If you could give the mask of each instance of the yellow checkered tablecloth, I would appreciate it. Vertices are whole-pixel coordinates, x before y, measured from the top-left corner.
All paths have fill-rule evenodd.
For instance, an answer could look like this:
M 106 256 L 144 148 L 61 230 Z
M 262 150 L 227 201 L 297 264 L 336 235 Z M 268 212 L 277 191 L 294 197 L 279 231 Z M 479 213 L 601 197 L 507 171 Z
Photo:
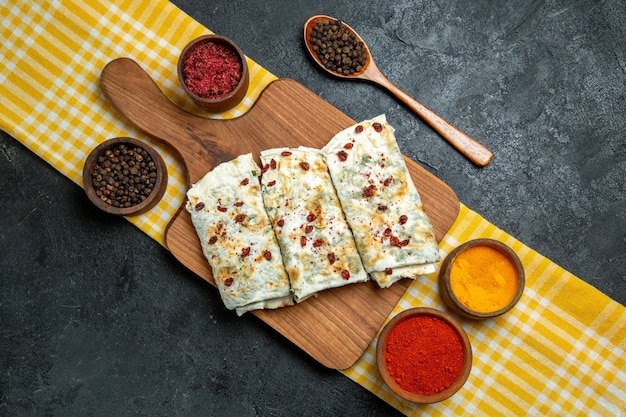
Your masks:
M 150 211 L 128 220 L 163 245 L 165 227 L 184 200 L 184 174 L 168 151 L 120 119 L 99 89 L 100 71 L 110 61 L 121 56 L 135 59 L 152 77 L 170 100 L 189 111 L 197 111 L 178 87 L 175 64 L 179 53 L 189 40 L 210 32 L 167 1 L 82 2 L 78 1 L 19 1 L 10 3 L 0 0 L 3 66 L 0 70 L 0 127 L 79 185 L 83 163 L 90 150 L 106 139 L 118 136 L 132 136 L 148 142 L 163 155 L 169 170 L 168 188 L 162 201 Z M 385 386 L 375 366 L 375 340 L 355 365 L 343 373 L 407 415 L 553 415 L 610 416 L 626 414 L 626 308 L 510 236 L 462 204 L 459 217 L 439 246 L 444 254 L 468 239 L 487 237 L 501 240 L 513 248 L 521 258 L 527 274 L 527 287 L 518 307 L 499 319 L 477 322 L 461 321 L 472 343 L 474 355 L 473 368 L 467 383 L 456 395 L 441 403 L 430 405 L 416 405 L 399 399 Z M 391 314 L 415 306 L 444 308 L 437 293 L 436 274 L 414 282 Z M 277 78 L 249 59 L 252 85 L 244 102 L 230 112 L 212 115 L 216 118 L 235 117 L 246 112 L 266 85 Z
M 130 136 L 147 142 L 162 155 L 168 168 L 169 178 L 165 198 L 145 215 L 129 218 L 137 227 L 165 246 L 165 227 L 183 202 L 185 185 L 183 169 L 163 146 L 123 121 L 104 97 L 99 86 L 100 73 L 106 64 L 115 58 L 130 57 L 139 63 L 159 85 L 164 94 L 173 102 L 191 112 L 199 111 L 182 93 L 176 73 L 176 62 L 181 51 L 190 40 L 211 32 L 167 1 L 152 2 L 130 1 L 121 2 L 41 1 L 20 1 L 15 4 L 0 3 L 3 45 L 1 55 L 5 63 L 0 74 L 0 89 L 2 116 L 0 128 L 11 134 L 77 184 L 82 184 L 82 172 L 84 161 L 91 150 L 101 142 L 117 136 Z M 251 106 L 267 84 L 277 78 L 252 61 L 248 60 L 251 80 L 247 96 L 240 104 L 229 112 L 213 115 L 214 118 L 231 118 L 242 114 Z
M 490 238 L 504 242 L 518 254 L 526 272 L 526 289 L 520 301 L 513 310 L 495 320 L 461 322 L 471 342 L 473 351 L 473 367 L 467 382 L 458 393 L 442 403 L 430 405 L 412 404 L 396 396 L 382 383 L 375 365 L 375 340 L 354 366 L 344 372 L 348 376 L 392 405 L 408 415 L 563 416 L 620 416 L 626 414 L 626 312 L 623 306 L 499 229 L 462 204 L 459 217 L 440 244 L 441 251 L 446 254 L 465 241 L 477 238 Z M 436 273 L 425 286 L 425 281 L 414 281 L 394 310 L 392 316 L 408 308 L 422 305 L 445 309 L 437 292 Z

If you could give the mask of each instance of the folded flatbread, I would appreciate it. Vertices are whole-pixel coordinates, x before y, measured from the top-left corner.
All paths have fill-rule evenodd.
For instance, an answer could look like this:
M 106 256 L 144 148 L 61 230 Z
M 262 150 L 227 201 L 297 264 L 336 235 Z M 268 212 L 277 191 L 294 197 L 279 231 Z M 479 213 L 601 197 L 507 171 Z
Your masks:
M 412 278 L 435 271 L 434 262 L 439 261 L 439 252 L 432 225 L 423 209 L 420 196 L 415 187 L 395 138 L 394 129 L 386 122 L 386 116 L 382 115 L 350 127 L 340 132 L 321 150 L 325 157 L 336 190 L 348 223 L 351 228 L 365 269 L 381 288 L 388 287 L 403 277 Z
M 324 158 L 316 149 L 301 147 L 296 149 L 283 148 L 266 150 L 261 153 L 263 172 L 261 181 L 264 204 L 279 242 L 285 267 L 288 273 L 296 302 L 300 302 L 319 291 L 368 280 L 368 276 L 364 269 L 330 177 Z
M 264 208 L 258 176 L 262 172 L 250 154 L 245 154 L 231 161 L 220 164 L 193 185 L 187 193 L 188 201 L 186 205 L 201 243 L 203 252 L 211 267 L 214 279 L 224 304 L 229 309 L 235 309 L 239 315 L 254 309 L 275 308 L 293 304 L 289 280 L 283 265 L 279 246 Z

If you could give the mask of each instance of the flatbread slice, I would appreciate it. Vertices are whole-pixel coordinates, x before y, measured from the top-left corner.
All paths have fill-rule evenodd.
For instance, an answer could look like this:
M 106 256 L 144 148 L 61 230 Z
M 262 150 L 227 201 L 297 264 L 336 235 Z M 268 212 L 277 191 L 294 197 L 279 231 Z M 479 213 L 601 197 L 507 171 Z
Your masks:
M 321 150 L 324 155 L 342 207 L 353 233 L 357 247 L 366 270 L 381 287 L 386 288 L 403 277 L 415 278 L 424 273 L 434 272 L 435 264 L 440 258 L 433 227 L 423 209 L 420 196 L 411 178 L 395 138 L 393 127 L 386 122 L 386 116 L 382 115 L 350 127 L 340 132 Z
M 261 181 L 264 203 L 279 243 L 283 257 L 284 264 L 290 279 L 295 301 L 300 302 L 320 291 L 353 283 L 366 281 L 368 276 L 364 269 L 351 233 L 335 191 L 323 156 L 315 149 L 302 147 L 295 149 L 283 148 L 266 150 L 261 153 L 263 172 Z
M 283 265 L 280 249 L 263 204 L 258 176 L 262 172 L 250 154 L 246 154 L 217 166 L 189 189 L 187 193 L 188 200 L 186 206 L 201 243 L 203 252 L 209 263 L 224 305 L 229 309 L 235 309 L 239 315 L 251 310 L 260 309 L 271 309 L 293 304 L 289 280 Z

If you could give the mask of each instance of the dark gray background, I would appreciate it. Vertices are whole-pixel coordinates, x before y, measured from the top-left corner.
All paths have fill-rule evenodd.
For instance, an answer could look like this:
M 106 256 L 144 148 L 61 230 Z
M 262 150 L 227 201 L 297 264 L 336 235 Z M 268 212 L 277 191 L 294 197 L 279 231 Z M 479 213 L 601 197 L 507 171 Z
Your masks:
M 393 1 L 329 2 L 323 7 L 307 1 L 272 0 L 256 1 L 178 0 L 174 3 L 213 31 L 232 38 L 247 55 L 278 76 L 296 79 L 357 121 L 385 113 L 395 129 L 402 151 L 452 187 L 462 202 L 514 236 L 621 303 L 626 304 L 626 232 L 625 228 L 626 118 L 626 4 L 622 1 L 489 1 L 457 2 Z M 2 131 L 0 153 L 0 415 L 103 416 L 359 416 L 400 415 L 397 411 L 336 371 L 326 370 L 251 315 L 239 318 L 224 309 L 215 290 L 176 262 L 167 251 L 126 221 L 103 214 L 88 203 L 82 190 Z M 482 169 L 473 166 L 390 94 L 370 84 L 340 81 L 322 74 L 306 56 L 302 42 L 302 24 L 313 14 L 327 14 L 344 19 L 364 37 L 383 72 L 397 85 L 489 147 L 496 154 L 492 164 Z

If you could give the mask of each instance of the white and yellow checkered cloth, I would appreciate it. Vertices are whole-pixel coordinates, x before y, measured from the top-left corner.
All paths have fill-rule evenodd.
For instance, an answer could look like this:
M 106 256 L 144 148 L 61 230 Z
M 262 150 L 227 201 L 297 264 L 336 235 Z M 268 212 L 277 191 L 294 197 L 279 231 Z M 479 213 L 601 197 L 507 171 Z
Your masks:
M 0 0 L 2 44 L 0 51 L 3 65 L 0 69 L 0 127 L 76 183 L 81 184 L 83 163 L 88 153 L 100 142 L 116 136 L 136 137 L 151 144 L 163 155 L 169 170 L 169 186 L 162 201 L 150 211 L 129 220 L 163 245 L 165 227 L 183 201 L 185 188 L 182 169 L 168 152 L 122 120 L 99 90 L 100 71 L 110 61 L 119 57 L 132 57 L 149 73 L 170 100 L 189 111 L 197 111 L 182 93 L 175 74 L 177 57 L 188 41 L 209 31 L 167 1 L 125 1 L 107 2 Z M 386 388 L 375 366 L 375 340 L 357 363 L 343 373 L 407 415 L 553 415 L 610 416 L 626 414 L 626 308 L 619 304 L 497 228 L 462 204 L 459 217 L 440 245 L 445 254 L 466 240 L 481 237 L 498 239 L 511 246 L 520 256 L 527 274 L 527 289 L 516 308 L 499 319 L 477 322 L 462 321 L 473 346 L 474 358 L 472 371 L 466 385 L 450 399 L 434 405 L 416 405 L 401 400 Z M 426 306 L 444 309 L 437 292 L 436 279 L 434 275 L 414 282 L 396 307 L 394 314 L 409 307 Z M 268 83 L 277 78 L 249 59 L 251 87 L 245 101 L 229 113 L 213 115 L 217 118 L 235 117 L 246 111 Z

